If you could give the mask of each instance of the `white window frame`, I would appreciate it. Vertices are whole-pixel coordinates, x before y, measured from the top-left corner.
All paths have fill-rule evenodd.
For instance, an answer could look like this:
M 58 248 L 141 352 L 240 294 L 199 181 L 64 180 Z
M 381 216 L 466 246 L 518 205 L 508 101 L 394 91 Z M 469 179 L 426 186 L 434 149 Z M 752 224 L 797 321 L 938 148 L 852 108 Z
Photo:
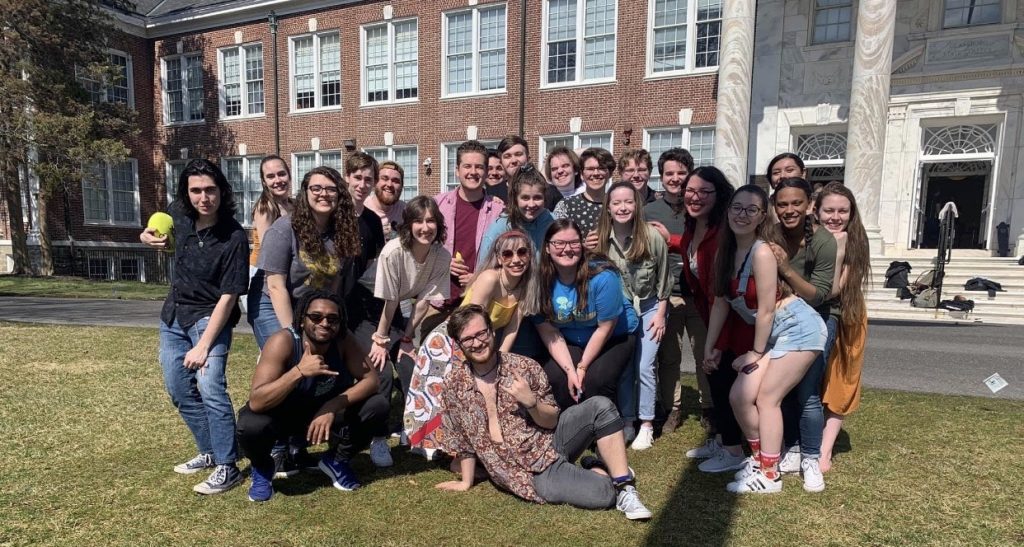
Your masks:
M 675 145 L 692 152 L 692 133 L 698 131 L 702 132 L 711 130 L 712 138 L 715 131 L 715 126 L 696 125 L 694 126 L 668 126 L 645 128 L 643 135 L 643 148 L 650 152 L 652 163 L 650 183 L 651 188 L 659 191 L 663 190 L 657 165 L 661 152 L 651 151 L 651 136 L 655 133 L 675 131 L 681 132 L 681 140 Z M 712 145 L 711 157 L 702 162 L 699 157 L 694 156 L 695 167 L 712 165 L 714 158 L 713 138 Z
M 186 160 L 165 160 L 165 187 L 168 204 L 176 198 L 175 191 L 178 180 L 174 175 L 175 168 L 180 166 L 180 169 L 183 170 L 190 160 L 184 159 Z
M 442 142 L 440 152 L 441 164 L 440 169 L 441 173 L 440 182 L 441 187 L 440 192 L 447 192 L 458 188 L 457 165 L 455 166 L 456 172 L 451 172 L 449 166 L 449 161 L 455 162 L 458 146 L 467 141 L 463 141 Z M 501 139 L 477 139 L 485 148 L 492 149 L 496 149 Z M 449 176 L 455 179 L 454 185 L 449 184 L 448 180 Z
M 695 75 L 717 73 L 719 65 L 703 67 L 696 67 L 697 24 L 707 24 L 707 21 L 701 22 L 697 20 L 698 0 L 687 0 L 687 18 L 684 26 L 686 30 L 686 41 L 685 48 L 686 52 L 685 67 L 681 69 L 655 72 L 654 68 L 655 30 L 655 11 L 657 0 L 648 0 L 648 25 L 646 55 L 646 78 L 657 78 L 672 77 L 682 75 Z M 719 44 L 719 56 L 721 55 L 722 47 L 721 36 L 722 28 L 720 25 Z M 722 17 L 708 21 L 722 21 Z
M 361 76 L 360 89 L 360 106 L 367 106 L 393 104 L 414 103 L 419 101 L 419 26 L 417 17 L 406 18 L 373 23 L 362 25 L 360 29 L 360 72 Z M 415 97 L 401 99 L 397 99 L 397 79 L 395 67 L 396 63 L 396 26 L 410 22 L 416 23 L 416 68 L 417 84 Z M 367 57 L 367 31 L 372 28 L 385 26 L 387 30 L 388 51 L 387 70 L 388 86 L 387 90 L 389 99 L 372 101 L 368 100 Z
M 377 147 L 369 147 L 362 150 L 371 155 L 376 152 L 383 152 L 387 155 L 385 161 L 392 161 L 398 163 L 396 159 L 396 150 L 406 151 L 412 149 L 415 153 L 415 160 L 412 166 L 402 166 L 404 171 L 402 193 L 400 200 L 407 201 L 419 195 L 419 153 L 417 145 L 414 144 L 410 145 L 397 145 Z M 409 181 L 410 175 L 415 177 L 414 183 L 410 186 Z
M 619 0 L 613 0 L 615 5 L 615 14 L 612 34 L 615 42 L 612 67 L 612 76 L 600 78 L 585 79 L 586 66 L 584 63 L 586 54 L 585 45 L 586 38 L 585 33 L 586 0 L 573 0 L 577 2 L 576 25 L 576 78 L 572 81 L 549 83 L 548 78 L 548 28 L 549 6 L 550 0 L 543 0 L 541 35 L 541 56 L 540 71 L 541 89 L 570 87 L 615 82 L 617 73 L 618 35 L 618 20 L 621 13 L 618 8 Z
M 168 126 L 201 124 L 205 122 L 205 105 L 203 100 L 200 101 L 200 112 L 202 117 L 196 120 L 188 119 L 191 108 L 190 100 L 188 91 L 189 87 L 187 58 L 199 58 L 200 65 L 203 61 L 202 52 L 190 52 L 175 55 L 171 55 L 161 58 L 161 88 L 164 125 Z M 181 60 L 181 81 L 182 105 L 183 119 L 178 121 L 171 121 L 170 116 L 170 107 L 167 92 L 167 61 Z M 202 78 L 198 87 L 203 90 Z
M 263 84 L 263 106 L 261 112 L 252 112 L 253 105 L 249 103 L 248 85 L 251 81 L 246 79 L 247 74 L 248 48 L 260 46 L 261 72 L 265 73 L 265 67 L 262 42 L 253 42 L 218 49 L 218 89 L 220 118 L 229 120 L 262 117 L 266 117 L 267 95 L 264 77 L 259 80 Z M 225 70 L 224 53 L 230 50 L 238 50 L 239 57 L 239 85 L 242 110 L 240 114 L 228 116 L 226 110 Z
M 297 193 L 301 186 L 301 182 L 305 173 L 299 173 L 299 156 L 313 156 L 313 167 L 323 166 L 323 154 L 338 154 L 339 158 L 339 164 L 337 170 L 342 173 L 344 162 L 344 152 L 340 149 L 326 149 L 324 150 L 311 150 L 295 152 L 291 153 L 292 181 L 292 190 L 293 194 Z
M 545 157 L 547 148 L 547 141 L 557 139 L 572 139 L 572 145 L 570 148 L 575 151 L 583 148 L 582 142 L 583 138 L 592 137 L 608 136 L 610 145 L 607 150 L 614 154 L 614 131 L 610 130 L 606 131 L 595 131 L 571 134 L 561 134 L 543 135 L 538 138 L 538 149 Z M 546 161 L 546 157 L 539 158 L 540 162 Z
M 263 156 L 257 155 L 250 155 L 242 156 L 226 156 L 221 158 L 220 163 L 220 167 L 224 173 L 230 186 L 231 180 L 228 176 L 229 171 L 227 163 L 234 160 L 242 160 L 243 188 L 246 189 L 241 192 L 236 191 L 232 187 L 236 211 L 241 213 L 242 217 L 239 222 L 244 228 L 252 228 L 252 212 L 255 205 L 255 200 L 246 208 L 246 196 L 248 188 L 244 186 L 247 181 L 245 179 L 249 175 L 252 163 L 255 163 L 258 171 L 258 165 L 262 162 Z M 263 188 L 259 173 L 257 171 L 257 180 L 254 182 L 259 186 L 261 194 Z
M 107 220 L 88 219 L 88 210 L 86 204 L 86 189 L 83 180 L 82 195 L 83 225 L 97 226 L 141 227 L 140 214 L 140 198 L 138 168 L 138 161 L 133 158 L 127 158 L 120 163 L 128 162 L 131 166 L 132 172 L 134 205 L 133 210 L 135 218 L 125 221 L 114 220 L 114 192 L 112 174 L 112 165 L 106 161 L 100 163 L 105 183 L 107 196 Z
M 341 63 L 343 55 L 340 29 L 331 31 L 317 32 L 291 36 L 288 41 L 289 53 L 289 95 L 291 112 L 300 113 L 341 110 L 344 97 L 341 83 L 343 79 L 343 69 Z M 314 65 L 313 69 L 314 81 L 314 106 L 310 108 L 298 108 L 295 81 L 295 58 L 296 50 L 295 45 L 296 41 L 305 38 L 313 38 L 313 51 Z M 322 72 L 321 61 L 321 38 L 328 35 L 338 35 L 339 49 L 339 101 L 337 105 L 323 106 Z
M 508 88 L 508 3 L 500 2 L 447 11 L 441 14 L 441 94 L 442 98 L 479 97 L 506 93 Z M 498 7 L 504 7 L 505 13 L 505 85 L 500 88 L 489 89 L 481 91 L 480 59 L 481 55 L 480 46 L 480 12 Z M 461 14 L 466 12 L 472 12 L 472 71 L 473 77 L 471 90 L 467 92 L 448 93 L 448 44 L 449 16 Z
M 127 99 L 124 104 L 133 109 L 135 108 L 135 101 L 133 79 L 133 63 L 132 56 L 126 52 L 119 50 L 108 48 L 106 52 L 108 60 L 108 65 L 111 56 L 118 56 L 124 58 L 126 62 L 125 74 L 127 91 Z M 110 98 L 111 83 L 105 79 L 98 82 L 90 78 L 79 76 L 79 80 L 83 81 L 83 86 L 88 82 L 97 85 L 99 94 L 98 102 L 103 103 L 120 103 L 120 101 L 112 101 Z

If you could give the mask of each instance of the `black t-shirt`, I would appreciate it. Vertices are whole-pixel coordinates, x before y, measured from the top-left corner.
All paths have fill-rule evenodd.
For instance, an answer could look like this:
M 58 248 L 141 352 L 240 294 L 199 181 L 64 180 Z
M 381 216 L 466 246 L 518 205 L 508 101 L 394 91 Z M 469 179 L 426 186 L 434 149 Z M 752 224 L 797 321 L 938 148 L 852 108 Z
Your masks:
M 361 254 L 353 260 L 349 271 L 346 275 L 343 290 L 348 329 L 354 331 L 362 321 L 367 320 L 374 324 L 378 322 L 384 307 L 384 301 L 373 297 L 373 291 L 359 282 L 372 262 L 378 258 L 383 247 L 386 242 L 379 215 L 365 207 L 358 220 L 358 226 L 361 244 Z
M 492 186 L 486 185 L 484 194 L 500 198 L 503 202 L 508 203 L 508 182 L 503 182 Z
M 201 319 L 211 315 L 221 296 L 225 294 L 245 295 L 248 289 L 249 249 L 247 235 L 239 223 L 233 218 L 219 220 L 213 227 L 196 232 L 194 220 L 186 215 L 184 207 L 175 200 L 168 209 L 173 220 L 175 243 L 174 265 L 170 289 L 161 312 L 161 320 L 170 327 L 177 318 L 178 325 L 184 329 L 189 328 Z M 232 310 L 226 328 L 233 328 L 241 315 L 237 304 Z
M 681 204 L 678 211 L 663 198 L 647 204 L 644 208 L 644 215 L 647 221 L 656 221 L 662 223 L 672 235 L 682 234 L 685 230 L 685 214 Z M 674 283 L 672 289 L 673 295 L 688 295 L 692 294 L 682 275 L 682 265 L 683 257 L 679 254 L 670 252 L 668 256 L 670 273 L 673 279 L 679 279 L 681 283 Z

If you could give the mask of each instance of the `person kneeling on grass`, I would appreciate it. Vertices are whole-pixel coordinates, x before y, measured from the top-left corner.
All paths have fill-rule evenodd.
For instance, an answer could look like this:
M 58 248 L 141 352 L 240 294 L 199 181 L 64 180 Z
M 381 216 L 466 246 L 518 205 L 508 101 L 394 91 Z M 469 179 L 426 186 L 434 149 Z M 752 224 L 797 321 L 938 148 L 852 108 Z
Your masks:
M 367 351 L 351 336 L 346 336 L 343 308 L 336 295 L 314 290 L 301 298 L 295 311 L 293 325 L 272 335 L 264 346 L 254 373 L 249 401 L 239 412 L 237 431 L 239 443 L 251 463 L 250 501 L 268 501 L 273 493 L 274 461 L 270 453 L 277 439 L 304 434 L 311 446 L 328 440 L 329 448 L 320 461 L 319 468 L 330 477 L 335 487 L 344 491 L 352 491 L 362 486 L 349 464 L 351 457 L 369 445 L 373 431 L 383 427 L 388 415 L 389 403 L 378 391 L 379 380 L 376 370 L 367 364 Z
M 612 401 L 606 397 L 595 396 L 560 413 L 543 370 L 537 362 L 519 355 L 497 352 L 490 319 L 483 307 L 473 304 L 456 310 L 448 320 L 448 333 L 465 355 L 465 361 L 451 370 L 441 397 L 444 418 L 439 442 L 445 450 L 455 455 L 461 471 L 461 480 L 439 483 L 436 488 L 453 491 L 467 491 L 473 484 L 477 459 L 481 462 L 495 485 L 524 499 L 539 503 L 566 503 L 587 509 L 606 509 L 614 505 L 631 520 L 648 519 L 653 515 L 641 502 L 635 488 L 635 475 L 627 463 L 622 421 Z M 587 456 L 578 467 L 574 463 L 588 446 L 595 442 L 601 459 Z

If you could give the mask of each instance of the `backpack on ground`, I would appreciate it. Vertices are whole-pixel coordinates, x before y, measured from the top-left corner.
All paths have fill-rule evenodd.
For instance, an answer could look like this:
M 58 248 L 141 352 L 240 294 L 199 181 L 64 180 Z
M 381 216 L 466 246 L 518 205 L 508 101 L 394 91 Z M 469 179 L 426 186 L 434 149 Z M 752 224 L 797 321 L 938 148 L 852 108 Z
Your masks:
M 917 308 L 931 308 L 933 309 L 938 307 L 938 290 L 933 287 L 928 287 L 916 294 L 911 301 L 911 306 Z
M 908 262 L 902 261 L 892 261 L 885 274 L 885 288 L 895 288 L 899 289 L 905 287 L 909 284 L 909 274 L 911 270 L 911 266 Z

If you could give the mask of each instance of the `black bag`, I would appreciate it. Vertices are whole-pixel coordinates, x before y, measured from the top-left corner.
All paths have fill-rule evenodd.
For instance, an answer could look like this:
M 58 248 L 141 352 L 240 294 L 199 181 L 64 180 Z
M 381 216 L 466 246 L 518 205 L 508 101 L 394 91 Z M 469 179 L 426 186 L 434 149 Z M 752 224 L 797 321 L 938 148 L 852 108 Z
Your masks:
M 1000 283 L 992 281 L 988 279 L 980 277 L 976 277 L 967 281 L 964 285 L 964 290 L 971 291 L 993 291 L 1002 292 L 1003 290 Z
M 886 288 L 901 288 L 906 287 L 909 283 L 909 274 L 912 268 L 908 262 L 902 261 L 892 261 L 885 274 L 886 280 L 884 286 Z
M 950 311 L 959 311 L 968 312 L 973 311 L 975 304 L 974 300 L 964 299 L 959 296 L 952 300 L 942 300 L 939 305 L 939 307 Z
M 1022 256 L 1018 261 L 1018 265 L 1024 266 L 1024 256 Z
M 897 294 L 900 300 L 912 299 L 914 297 L 914 293 L 907 287 L 906 286 L 899 288 Z

